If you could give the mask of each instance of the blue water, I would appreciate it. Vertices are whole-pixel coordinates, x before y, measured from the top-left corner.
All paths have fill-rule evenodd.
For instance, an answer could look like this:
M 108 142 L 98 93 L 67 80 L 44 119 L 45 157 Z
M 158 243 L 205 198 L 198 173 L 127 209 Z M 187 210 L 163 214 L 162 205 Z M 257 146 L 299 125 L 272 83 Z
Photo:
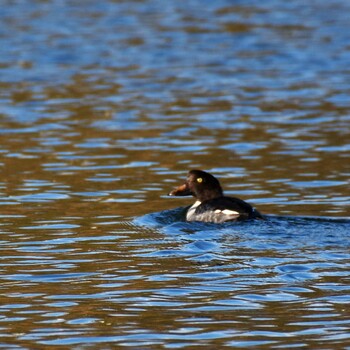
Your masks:
M 163 237 L 158 242 L 142 243 L 145 251 L 142 256 L 151 258 L 158 262 L 180 259 L 186 261 L 176 273 L 163 273 L 159 280 L 182 281 L 178 287 L 161 289 L 158 293 L 173 300 L 179 296 L 184 297 L 181 303 L 169 306 L 180 308 L 185 312 L 192 312 L 193 326 L 215 324 L 220 325 L 221 331 L 215 335 L 218 339 L 233 338 L 220 344 L 239 348 L 253 346 L 303 347 L 307 344 L 316 344 L 333 339 L 341 346 L 349 341 L 349 319 L 346 305 L 350 289 L 348 274 L 349 268 L 349 240 L 350 220 L 345 218 L 267 216 L 265 221 L 258 220 L 235 223 L 216 224 L 185 222 L 183 218 L 183 208 L 154 213 L 135 219 L 135 224 L 156 230 Z M 252 320 L 247 331 L 242 331 L 240 325 L 248 320 Z M 282 322 L 278 328 L 271 326 L 277 318 Z M 207 301 L 204 305 L 201 301 L 204 293 Z M 207 317 L 197 319 L 195 315 L 204 315 Z M 170 247 L 165 247 L 167 241 Z
M 246 249 L 259 250 L 269 249 L 279 251 L 295 249 L 320 249 L 320 254 L 324 253 L 323 249 L 340 248 L 345 251 L 349 248 L 350 219 L 346 218 L 287 216 L 264 215 L 264 220 L 249 220 L 242 222 L 228 222 L 220 224 L 196 222 L 186 222 L 185 217 L 186 207 L 181 207 L 176 209 L 163 211 L 158 213 L 153 213 L 134 219 L 135 224 L 154 229 L 168 238 L 184 241 L 189 241 L 191 246 L 201 249 L 207 246 L 216 253 L 215 258 L 219 257 L 221 245 L 225 248 L 230 242 L 236 247 L 245 247 Z

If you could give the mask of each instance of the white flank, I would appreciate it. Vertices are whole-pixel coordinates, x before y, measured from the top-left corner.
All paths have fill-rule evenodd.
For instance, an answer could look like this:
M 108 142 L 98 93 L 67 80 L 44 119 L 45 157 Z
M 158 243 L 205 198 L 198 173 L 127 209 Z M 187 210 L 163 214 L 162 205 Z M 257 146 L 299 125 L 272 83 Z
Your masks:
M 239 212 L 232 210 L 227 209 L 221 210 L 217 209 L 216 211 L 215 209 L 215 213 L 219 214 L 217 213 L 219 213 L 230 216 L 235 215 L 235 216 L 240 214 L 239 213 Z
M 200 201 L 196 201 L 188 210 L 186 216 L 186 218 L 189 222 L 191 219 L 191 217 L 194 213 L 196 209 L 201 203 Z

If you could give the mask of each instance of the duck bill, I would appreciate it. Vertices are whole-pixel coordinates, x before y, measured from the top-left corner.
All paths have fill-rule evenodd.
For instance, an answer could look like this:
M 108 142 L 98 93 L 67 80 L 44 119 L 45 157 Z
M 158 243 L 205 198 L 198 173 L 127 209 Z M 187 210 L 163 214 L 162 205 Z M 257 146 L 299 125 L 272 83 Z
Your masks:
M 187 183 L 184 184 L 179 186 L 172 191 L 167 195 L 172 196 L 187 196 L 192 195 L 192 193 L 189 188 L 187 184 Z

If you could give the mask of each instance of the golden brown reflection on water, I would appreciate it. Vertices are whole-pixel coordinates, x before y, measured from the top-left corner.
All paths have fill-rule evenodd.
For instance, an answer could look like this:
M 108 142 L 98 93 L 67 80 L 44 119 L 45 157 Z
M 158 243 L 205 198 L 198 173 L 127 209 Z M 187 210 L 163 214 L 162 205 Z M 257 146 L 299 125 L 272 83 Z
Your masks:
M 178 115 L 152 121 L 146 116 L 135 116 L 129 121 L 118 117 L 118 110 L 101 116 L 86 106 L 77 106 L 73 103 L 65 106 L 66 113 L 72 116 L 67 121 L 55 123 L 39 120 L 28 127 L 3 121 L 3 128 L 12 132 L 2 134 L 3 153 L 4 193 L 7 197 L 20 196 L 29 189 L 27 183 L 33 181 L 46 181 L 58 192 L 67 194 L 66 202 L 74 199 L 74 192 L 101 192 L 101 197 L 109 196 L 118 199 L 118 190 L 132 191 L 127 196 L 146 203 L 146 207 L 142 204 L 133 203 L 136 212 L 123 211 L 123 207 L 117 208 L 118 215 L 131 216 L 148 213 L 150 204 L 155 211 L 185 203 L 183 199 L 170 201 L 159 199 L 192 168 L 201 168 L 211 171 L 218 176 L 229 193 L 248 199 L 261 207 L 263 212 L 277 214 L 347 216 L 347 207 L 342 203 L 347 201 L 348 189 L 347 151 L 342 151 L 348 130 L 341 127 L 344 122 L 333 119 L 320 125 L 302 126 L 303 118 L 296 125 L 278 121 L 260 121 L 253 116 L 243 116 L 234 120 L 231 125 L 229 116 L 222 119 L 223 127 L 210 128 L 213 121 L 199 116 L 188 116 L 186 121 Z M 202 113 L 215 115 L 210 106 L 207 111 L 202 105 Z M 175 100 L 172 105 L 174 109 L 180 107 Z M 113 129 L 109 131 L 107 121 L 113 125 Z M 330 152 L 331 148 L 338 149 L 336 153 Z M 235 123 L 242 129 L 235 129 Z M 335 123 L 340 126 L 335 131 Z

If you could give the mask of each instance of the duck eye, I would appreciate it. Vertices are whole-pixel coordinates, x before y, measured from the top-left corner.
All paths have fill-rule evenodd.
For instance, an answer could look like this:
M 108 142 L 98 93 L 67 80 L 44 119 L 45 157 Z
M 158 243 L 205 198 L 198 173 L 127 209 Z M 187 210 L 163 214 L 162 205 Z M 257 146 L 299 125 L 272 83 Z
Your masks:
M 197 178 L 197 182 L 200 183 L 202 183 L 203 179 L 201 178 Z

